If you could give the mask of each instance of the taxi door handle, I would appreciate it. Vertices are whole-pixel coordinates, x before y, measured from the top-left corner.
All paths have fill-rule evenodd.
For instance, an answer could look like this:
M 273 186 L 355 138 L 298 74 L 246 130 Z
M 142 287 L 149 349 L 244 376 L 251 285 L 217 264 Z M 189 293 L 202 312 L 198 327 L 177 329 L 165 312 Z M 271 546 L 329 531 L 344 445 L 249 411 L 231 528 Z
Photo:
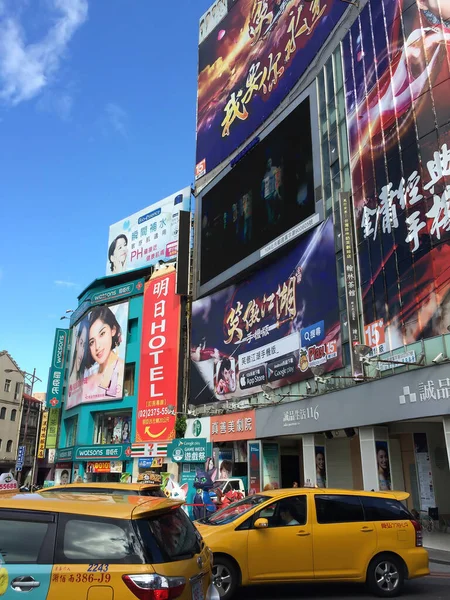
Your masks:
M 40 587 L 40 582 L 35 580 L 33 577 L 17 577 L 11 582 L 11 586 L 15 591 L 19 591 L 28 592 L 36 588 Z
M 374 529 L 370 527 L 362 527 L 360 531 L 364 533 L 368 532 L 372 532 Z
M 297 536 L 304 537 L 305 537 L 310 535 L 310 532 L 304 530 L 300 530 L 297 534 Z

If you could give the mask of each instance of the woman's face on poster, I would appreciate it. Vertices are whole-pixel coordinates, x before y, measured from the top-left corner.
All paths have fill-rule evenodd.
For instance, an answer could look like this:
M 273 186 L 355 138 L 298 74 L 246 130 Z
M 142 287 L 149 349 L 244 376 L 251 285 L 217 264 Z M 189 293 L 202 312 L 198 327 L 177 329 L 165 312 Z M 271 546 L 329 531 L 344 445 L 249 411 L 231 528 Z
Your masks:
M 383 471 L 387 470 L 387 469 L 389 465 L 388 456 L 386 450 L 383 449 L 379 449 L 377 454 L 378 458 L 378 465 Z
M 81 327 L 81 331 L 76 343 L 76 368 L 77 372 L 80 371 L 83 358 L 85 350 L 87 339 L 87 331 L 86 327 Z
M 104 323 L 98 318 L 90 327 L 89 338 L 89 346 L 92 357 L 100 366 L 108 360 L 111 349 L 112 351 L 113 338 L 116 334 L 116 327 L 111 328 L 108 324 Z
M 429 10 L 437 16 L 441 14 L 442 18 L 446 20 L 450 18 L 450 0 L 419 0 L 419 5 L 421 9 L 425 10 Z
M 316 464 L 317 470 L 321 472 L 324 471 L 325 465 L 325 459 L 323 454 L 319 452 L 319 453 L 316 454 Z
M 126 261 L 127 255 L 127 244 L 124 238 L 120 238 L 117 242 L 112 258 L 113 262 L 116 266 L 123 267 Z

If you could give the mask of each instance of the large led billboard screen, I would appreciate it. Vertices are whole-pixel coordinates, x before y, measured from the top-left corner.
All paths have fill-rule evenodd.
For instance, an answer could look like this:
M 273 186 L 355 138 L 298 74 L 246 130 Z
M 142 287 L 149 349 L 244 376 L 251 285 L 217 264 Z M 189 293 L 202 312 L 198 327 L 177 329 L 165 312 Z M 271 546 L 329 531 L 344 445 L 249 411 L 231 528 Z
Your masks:
M 211 17 L 208 25 L 201 21 L 200 25 L 202 41 L 199 46 L 196 171 L 196 179 L 211 171 L 245 142 L 281 103 L 303 74 L 326 42 L 348 5 L 340 0 L 239 0 L 228 3 L 227 12 L 223 11 L 213 27 Z
M 370 0 L 343 41 L 343 49 L 354 206 L 358 241 L 358 255 L 363 303 L 365 342 L 378 352 L 385 352 L 430 336 L 446 333 L 450 318 L 450 63 L 449 41 L 450 0 Z
M 203 195 L 201 203 L 201 242 L 200 285 L 205 284 L 281 235 L 315 213 L 313 159 L 310 108 L 310 101 L 308 96 L 299 106 L 237 163 L 235 167 L 210 190 Z
M 190 403 L 197 405 L 246 396 L 259 392 L 264 384 L 276 388 L 312 377 L 311 367 L 322 366 L 326 373 L 342 366 L 342 359 L 333 222 L 330 218 L 303 236 L 296 245 L 265 268 L 255 273 L 240 283 L 195 301 L 192 310 L 192 333 Z

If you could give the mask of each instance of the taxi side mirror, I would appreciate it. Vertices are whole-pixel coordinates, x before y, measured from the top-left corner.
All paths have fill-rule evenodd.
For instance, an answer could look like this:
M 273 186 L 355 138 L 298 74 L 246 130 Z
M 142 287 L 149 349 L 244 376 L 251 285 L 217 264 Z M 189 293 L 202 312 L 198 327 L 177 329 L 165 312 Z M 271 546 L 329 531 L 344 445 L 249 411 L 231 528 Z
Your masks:
M 255 529 L 263 529 L 268 528 L 268 526 L 269 524 L 267 519 L 263 518 L 260 518 L 255 521 L 254 526 Z

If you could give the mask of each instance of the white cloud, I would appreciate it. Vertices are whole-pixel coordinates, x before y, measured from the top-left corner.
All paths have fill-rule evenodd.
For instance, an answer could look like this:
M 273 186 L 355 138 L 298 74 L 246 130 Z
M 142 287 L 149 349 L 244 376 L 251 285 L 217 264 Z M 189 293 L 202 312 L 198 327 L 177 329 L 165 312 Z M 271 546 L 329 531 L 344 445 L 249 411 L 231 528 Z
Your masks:
M 12 105 L 31 99 L 40 93 L 49 83 L 57 71 L 70 41 L 77 29 L 86 21 L 88 13 L 88 0 L 49 0 L 48 4 L 58 14 L 57 18 L 52 20 L 52 25 L 43 39 L 35 43 L 27 44 L 25 32 L 17 16 L 7 12 L 4 4 L 0 4 L 0 13 L 2 17 L 0 24 L 0 99 Z
M 68 280 L 56 280 L 55 279 L 54 284 L 61 287 L 73 288 L 71 287 L 77 287 L 78 284 Z
M 115 132 L 124 137 L 127 137 L 127 113 L 119 105 L 112 103 L 108 103 L 105 108 L 106 117 L 108 124 L 112 127 Z
M 44 93 L 37 103 L 37 109 L 43 112 L 56 113 L 62 121 L 66 121 L 70 120 L 74 101 L 72 94 L 67 91 L 59 92 L 49 91 Z

